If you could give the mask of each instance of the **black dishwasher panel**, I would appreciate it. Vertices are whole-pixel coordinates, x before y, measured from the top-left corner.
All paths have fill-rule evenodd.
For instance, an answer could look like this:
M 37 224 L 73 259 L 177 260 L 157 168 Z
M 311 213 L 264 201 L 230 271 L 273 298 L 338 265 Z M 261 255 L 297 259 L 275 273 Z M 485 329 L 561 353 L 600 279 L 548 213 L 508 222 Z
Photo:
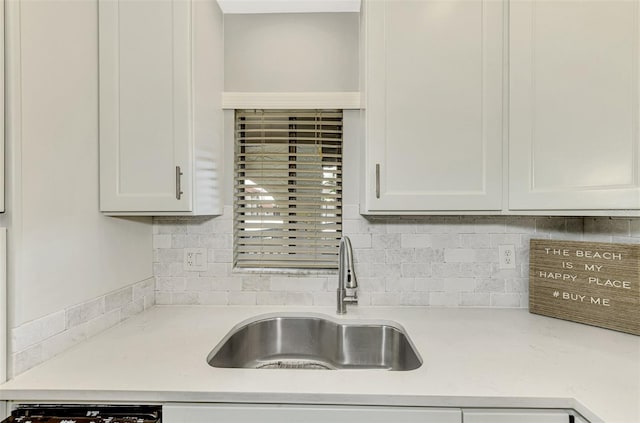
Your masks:
M 1 423 L 161 423 L 161 406 L 130 405 L 22 405 L 13 410 L 11 416 Z

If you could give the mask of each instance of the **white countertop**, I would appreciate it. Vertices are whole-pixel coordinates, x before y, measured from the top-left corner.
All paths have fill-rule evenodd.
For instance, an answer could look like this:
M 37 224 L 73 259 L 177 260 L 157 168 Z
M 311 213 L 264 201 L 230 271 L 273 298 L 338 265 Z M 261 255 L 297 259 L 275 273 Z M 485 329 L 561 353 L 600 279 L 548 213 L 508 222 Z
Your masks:
M 260 402 L 411 405 L 468 407 L 519 407 L 574 408 L 593 422 L 640 423 L 640 337 L 530 314 L 525 310 L 501 309 L 448 309 L 413 307 L 376 308 L 350 307 L 347 315 L 338 317 L 332 308 L 308 307 L 157 306 L 83 343 L 0 386 L 0 399 L 21 401 L 160 402 Z M 394 320 L 405 328 L 424 361 L 420 369 L 404 372 L 373 370 L 343 370 L 339 371 L 216 369 L 206 363 L 207 355 L 232 327 L 244 320 L 260 313 L 323 313 L 338 319 Z

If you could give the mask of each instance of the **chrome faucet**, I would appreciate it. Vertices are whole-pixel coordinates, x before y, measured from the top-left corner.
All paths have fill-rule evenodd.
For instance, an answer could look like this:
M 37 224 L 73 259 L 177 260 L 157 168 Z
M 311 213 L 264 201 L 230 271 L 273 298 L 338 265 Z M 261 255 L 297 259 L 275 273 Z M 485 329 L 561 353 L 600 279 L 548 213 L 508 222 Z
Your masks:
M 340 241 L 339 248 L 339 270 L 337 296 L 337 314 L 345 314 L 347 310 L 346 305 L 348 303 L 357 304 L 357 280 L 353 263 L 353 255 L 350 241 L 347 236 L 343 236 Z

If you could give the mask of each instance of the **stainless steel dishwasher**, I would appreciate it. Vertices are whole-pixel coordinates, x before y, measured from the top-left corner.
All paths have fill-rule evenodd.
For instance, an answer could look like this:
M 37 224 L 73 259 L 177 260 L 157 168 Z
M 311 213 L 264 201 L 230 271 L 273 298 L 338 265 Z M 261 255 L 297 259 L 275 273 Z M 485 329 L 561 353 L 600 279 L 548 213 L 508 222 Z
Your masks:
M 160 423 L 162 406 L 112 405 L 34 405 L 19 405 L 3 423 L 119 423 Z

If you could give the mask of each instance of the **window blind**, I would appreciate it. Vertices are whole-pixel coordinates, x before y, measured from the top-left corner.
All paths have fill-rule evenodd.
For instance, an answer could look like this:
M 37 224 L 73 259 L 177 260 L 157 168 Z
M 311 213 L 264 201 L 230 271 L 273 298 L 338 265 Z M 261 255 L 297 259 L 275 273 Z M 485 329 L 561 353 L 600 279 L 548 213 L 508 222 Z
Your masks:
M 342 215 L 342 110 L 235 110 L 235 138 L 234 265 L 240 268 L 337 268 Z

